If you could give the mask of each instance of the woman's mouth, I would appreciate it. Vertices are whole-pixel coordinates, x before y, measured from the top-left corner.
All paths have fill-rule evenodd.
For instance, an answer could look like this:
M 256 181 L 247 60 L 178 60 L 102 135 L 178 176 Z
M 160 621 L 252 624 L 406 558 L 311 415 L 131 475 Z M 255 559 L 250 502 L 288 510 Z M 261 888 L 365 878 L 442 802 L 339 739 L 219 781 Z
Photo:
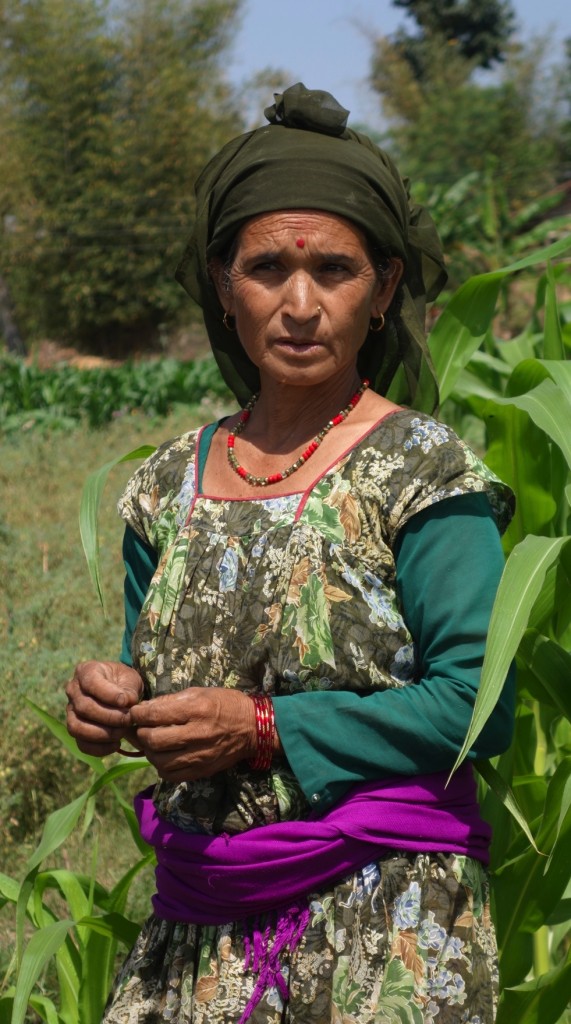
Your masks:
M 296 339 L 288 337 L 277 339 L 276 345 L 282 350 L 291 352 L 297 354 L 310 353 L 318 350 L 322 346 L 316 339 Z

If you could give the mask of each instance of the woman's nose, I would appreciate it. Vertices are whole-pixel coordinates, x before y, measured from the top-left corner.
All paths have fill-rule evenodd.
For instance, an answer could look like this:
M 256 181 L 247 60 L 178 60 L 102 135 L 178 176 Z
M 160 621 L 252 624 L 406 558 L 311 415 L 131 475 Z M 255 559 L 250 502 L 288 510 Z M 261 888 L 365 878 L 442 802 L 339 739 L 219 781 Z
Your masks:
M 311 275 L 302 272 L 298 272 L 291 275 L 288 281 L 284 304 L 284 312 L 297 322 L 306 322 L 319 315 L 320 309 L 316 295 L 314 283 Z

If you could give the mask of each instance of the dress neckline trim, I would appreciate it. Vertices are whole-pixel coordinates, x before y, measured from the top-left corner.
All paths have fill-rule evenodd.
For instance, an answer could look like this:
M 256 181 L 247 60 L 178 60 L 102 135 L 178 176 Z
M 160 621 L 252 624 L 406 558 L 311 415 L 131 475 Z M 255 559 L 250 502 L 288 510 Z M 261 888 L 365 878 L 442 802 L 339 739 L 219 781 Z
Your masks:
M 270 500 L 277 500 L 299 496 L 301 500 L 295 516 L 297 521 L 309 496 L 316 486 L 331 472 L 333 468 L 354 451 L 387 419 L 401 412 L 408 411 L 402 405 L 385 413 L 337 457 L 302 490 L 291 491 L 284 494 L 234 498 L 226 496 L 209 494 L 199 490 L 199 453 L 201 440 L 204 432 L 209 427 L 205 426 L 200 428 L 196 440 L 195 471 L 195 494 L 188 514 L 187 523 L 193 511 L 196 501 L 200 499 L 222 503 L 246 503 L 250 504 L 266 502 Z

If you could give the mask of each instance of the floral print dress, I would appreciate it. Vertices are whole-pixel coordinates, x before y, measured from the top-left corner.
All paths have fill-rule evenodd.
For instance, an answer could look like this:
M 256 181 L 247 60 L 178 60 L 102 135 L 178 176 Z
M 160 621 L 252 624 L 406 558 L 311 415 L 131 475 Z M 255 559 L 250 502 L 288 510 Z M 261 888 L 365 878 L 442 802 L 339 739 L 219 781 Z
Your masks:
M 304 493 L 240 500 L 208 497 L 197 490 L 199 432 L 191 432 L 161 447 L 132 478 L 120 503 L 121 515 L 140 537 L 158 551 L 159 561 L 133 637 L 133 662 L 144 678 L 148 697 L 194 685 L 227 686 L 278 696 L 319 690 L 354 690 L 364 694 L 415 683 L 415 645 L 397 603 L 394 546 L 399 530 L 420 510 L 454 495 L 486 491 L 501 528 L 509 517 L 506 489 L 448 427 L 420 414 L 401 409 L 382 420 Z M 489 916 L 486 872 L 479 862 L 458 855 L 391 853 L 324 891 L 309 895 L 310 919 L 299 945 L 280 959 L 290 994 L 286 1002 L 277 988 L 268 989 L 249 1019 L 254 1024 L 370 1024 L 374 1022 L 491 1024 L 494 1018 L 497 983 L 494 936 Z M 117 979 L 103 1020 L 108 1024 L 237 1024 L 252 993 L 257 976 L 245 967 L 245 928 L 239 921 L 222 926 L 201 926 L 162 921 L 151 915 Z M 311 808 L 295 775 L 284 760 L 267 772 L 252 772 L 245 763 L 211 778 L 176 784 L 158 782 L 154 797 L 158 812 L 189 832 L 230 833 L 306 815 Z

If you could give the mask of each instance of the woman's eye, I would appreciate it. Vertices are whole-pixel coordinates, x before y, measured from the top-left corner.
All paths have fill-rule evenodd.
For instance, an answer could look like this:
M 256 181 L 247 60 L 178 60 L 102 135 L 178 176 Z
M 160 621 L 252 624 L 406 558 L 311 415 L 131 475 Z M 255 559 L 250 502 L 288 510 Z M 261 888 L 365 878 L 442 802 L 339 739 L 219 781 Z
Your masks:
M 266 273 L 279 270 L 279 266 L 277 261 L 269 260 L 264 260 L 256 262 L 252 265 L 251 272 L 254 273 Z
M 334 275 L 339 275 L 349 273 L 349 268 L 344 264 L 331 262 L 324 264 L 321 268 L 321 272 L 325 274 Z

